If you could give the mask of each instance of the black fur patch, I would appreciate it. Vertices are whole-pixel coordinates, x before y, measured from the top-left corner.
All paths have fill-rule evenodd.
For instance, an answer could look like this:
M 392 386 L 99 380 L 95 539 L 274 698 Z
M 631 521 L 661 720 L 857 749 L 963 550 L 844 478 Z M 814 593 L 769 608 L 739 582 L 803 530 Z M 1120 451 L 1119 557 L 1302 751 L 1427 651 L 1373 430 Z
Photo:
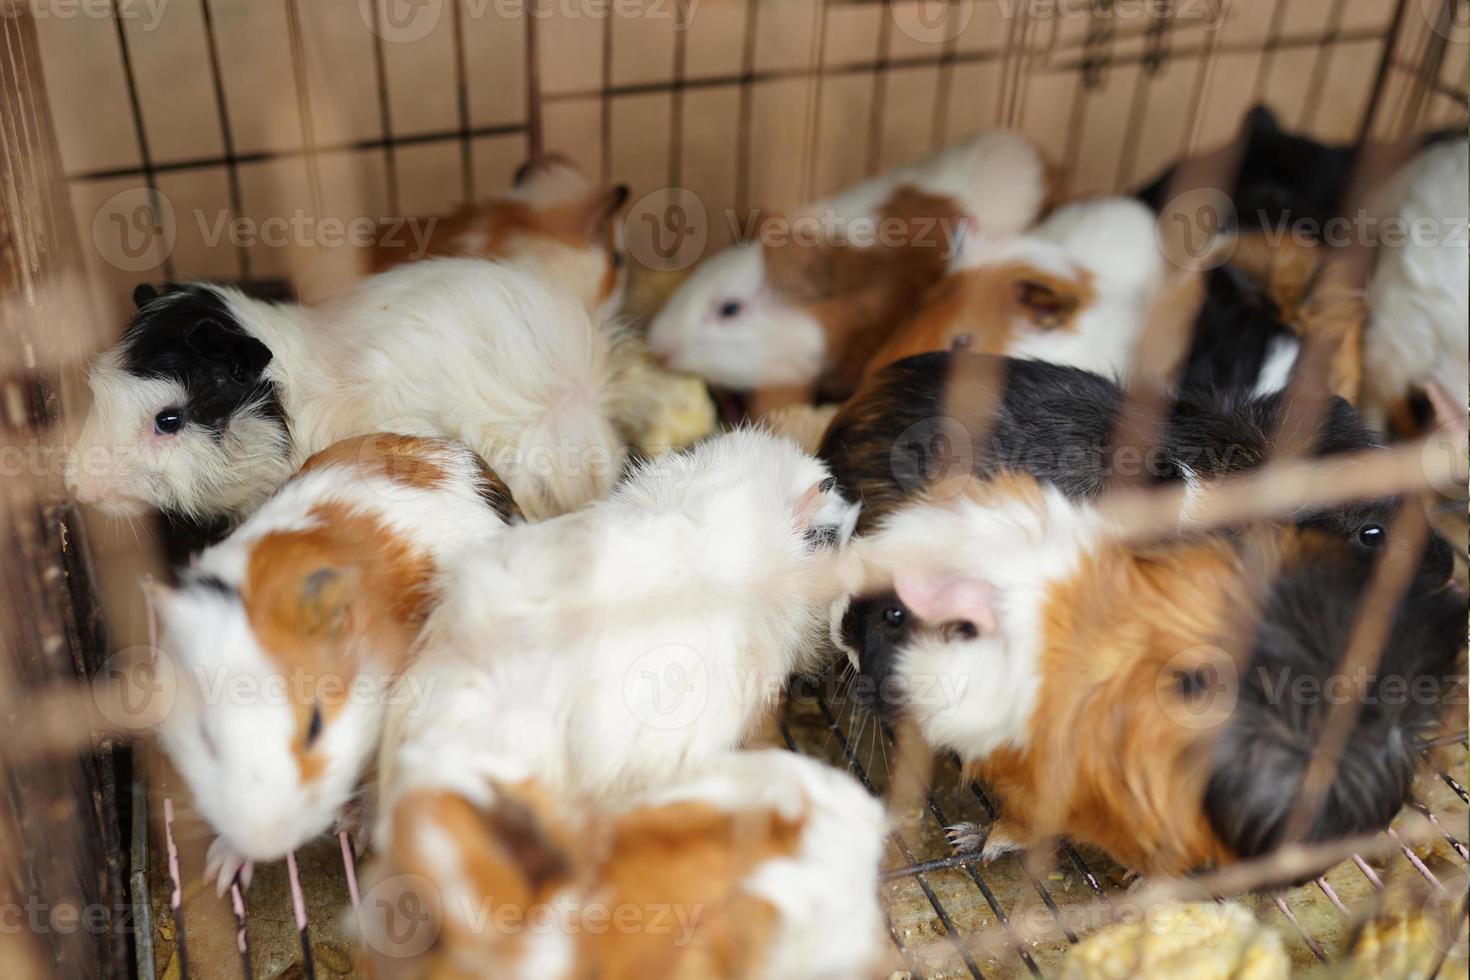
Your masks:
M 1263 288 L 1243 273 L 1227 265 L 1212 270 L 1207 277 L 1207 293 L 1194 325 L 1194 332 L 1180 387 L 1186 391 L 1198 389 L 1236 390 L 1248 393 L 1255 387 L 1275 343 L 1295 339 L 1295 333 L 1282 321 L 1279 309 Z
M 1373 566 L 1371 559 L 1331 552 L 1315 555 L 1282 573 L 1274 584 L 1239 683 L 1237 706 L 1215 750 L 1214 770 L 1206 792 L 1205 812 L 1219 837 L 1243 858 L 1258 856 L 1279 844 L 1299 793 L 1302 776 L 1318 742 L 1332 700 L 1361 699 L 1359 715 L 1338 768 L 1305 837 L 1309 842 L 1374 831 L 1386 825 L 1403 805 L 1419 761 L 1418 740 L 1433 731 L 1448 701 L 1464 695 L 1463 676 L 1456 668 L 1467 616 L 1466 595 L 1453 589 L 1411 589 L 1397 611 L 1378 669 L 1363 680 L 1342 676 L 1339 670 Z
M 123 337 L 122 360 L 125 371 L 141 377 L 166 378 L 179 382 L 185 389 L 185 424 L 205 427 L 217 440 L 224 433 L 231 417 L 246 405 L 257 404 L 262 415 L 277 422 L 286 431 L 284 411 L 276 385 L 263 375 L 273 356 L 267 345 L 249 333 L 214 291 L 198 285 L 168 286 L 163 293 L 150 297 L 141 287 L 136 296 L 144 301 Z

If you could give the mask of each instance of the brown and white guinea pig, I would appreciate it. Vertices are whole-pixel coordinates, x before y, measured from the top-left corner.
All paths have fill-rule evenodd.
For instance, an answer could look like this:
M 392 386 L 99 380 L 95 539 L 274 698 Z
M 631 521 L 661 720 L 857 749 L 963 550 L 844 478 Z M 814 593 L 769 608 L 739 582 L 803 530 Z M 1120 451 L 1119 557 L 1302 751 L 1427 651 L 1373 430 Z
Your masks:
M 626 261 L 621 249 L 621 227 L 615 217 L 629 196 L 626 184 L 603 188 L 594 186 L 571 159 L 554 153 L 530 159 L 517 170 L 511 188 L 486 202 L 466 205 L 447 215 L 418 222 L 426 228 L 417 238 L 404 232 L 405 222 L 381 224 L 376 242 L 365 252 L 367 272 L 374 273 L 424 257 L 457 256 L 499 259 L 522 257 L 542 263 L 544 278 L 572 290 L 587 307 L 611 315 L 619 311 L 626 284 Z
M 891 329 L 912 310 L 927 289 L 941 278 L 962 236 L 973 231 L 997 235 L 1016 234 L 1032 224 L 1051 196 L 1045 165 L 1037 151 L 1018 134 L 990 130 L 931 157 L 865 181 L 832 198 L 800 209 L 787 223 L 772 221 L 760 225 L 762 241 L 738 243 L 701 262 L 649 324 L 649 347 L 671 367 L 699 374 L 717 385 L 736 390 L 817 385 L 833 398 L 847 397 L 857 382 L 863 365 Z M 766 233 L 789 225 L 790 236 Z
M 1148 873 L 1178 874 L 1260 855 L 1280 844 L 1337 691 L 1359 691 L 1362 705 L 1338 767 L 1302 839 L 1317 842 L 1385 827 L 1404 803 L 1421 753 L 1419 739 L 1437 726 L 1458 678 L 1467 606 L 1464 593 L 1452 587 L 1411 589 L 1395 610 L 1378 669 L 1362 679 L 1339 674 L 1376 561 L 1317 529 L 1270 526 L 1253 535 L 1196 537 L 1145 545 L 1121 543 L 1092 508 L 1022 474 L 1003 474 L 989 482 L 974 481 L 947 500 L 918 501 L 889 514 L 874 535 L 856 544 L 867 565 L 890 577 L 913 620 L 888 657 L 885 710 L 913 722 L 930 744 L 959 753 L 970 776 L 990 783 L 1000 796 L 1002 816 L 986 834 L 958 827 L 962 845 L 982 845 L 987 857 L 1060 835 L 1102 848 L 1124 864 Z
M 620 399 L 616 356 L 620 332 L 590 314 L 570 292 L 543 281 L 534 262 L 440 258 L 405 265 L 362 281 L 343 297 L 319 307 L 261 302 L 229 287 L 206 283 L 137 289 L 137 312 L 118 345 L 98 357 L 88 375 L 94 401 L 69 459 L 67 482 L 79 500 L 115 514 L 136 515 L 151 507 L 194 519 L 238 519 L 256 508 L 312 454 L 339 440 L 378 430 L 461 439 L 500 472 L 529 516 L 563 513 L 603 494 L 620 472 L 625 450 L 613 424 Z
M 829 607 L 842 586 L 830 572 L 834 555 L 851 533 L 857 509 L 834 490 L 827 468 L 790 442 L 753 428 L 724 434 L 637 467 L 605 500 L 558 519 L 516 527 L 503 537 L 462 556 L 443 601 L 424 631 L 423 654 L 413 668 L 430 688 L 428 709 L 395 720 L 378 774 L 386 799 L 407 779 L 446 771 L 511 783 L 534 776 L 550 793 L 607 804 L 678 777 L 687 767 L 744 743 L 777 703 L 792 672 L 815 668 Z
M 958 352 L 938 352 L 907 358 L 879 371 L 832 419 L 817 454 L 828 463 L 844 494 L 864 503 L 857 530 L 869 529 L 891 509 L 928 488 L 935 480 L 973 474 L 983 477 L 1010 470 L 1023 471 L 1075 498 L 1095 497 L 1114 478 L 1144 478 L 1146 482 L 1197 481 L 1249 469 L 1268 458 L 1285 403 L 1281 393 L 1251 398 L 1234 389 L 1193 388 L 1177 400 L 1158 439 L 1140 458 L 1111 444 L 1125 403 L 1122 388 L 1106 378 L 1071 366 Z M 1298 523 L 1320 527 L 1368 551 L 1381 548 L 1401 501 L 1390 497 L 1297 514 Z M 1311 449 L 1317 456 L 1332 456 L 1378 448 L 1379 442 L 1350 405 L 1337 398 L 1330 400 Z M 1453 569 L 1450 545 L 1435 535 L 1419 572 L 1427 584 L 1443 584 Z M 852 623 L 859 637 L 874 623 Z
M 1065 363 L 1111 375 L 1123 373 L 1131 359 L 1164 267 L 1151 209 L 1131 198 L 1100 198 L 1063 205 L 1025 235 L 1001 237 L 979 233 L 969 236 L 946 277 L 931 290 L 916 314 L 895 331 L 865 366 L 864 377 L 895 361 L 916 353 L 961 348 L 978 353 L 1001 354 Z
M 788 751 L 727 753 L 694 776 L 622 811 L 600 812 L 553 806 L 534 780 L 509 785 L 484 783 L 466 790 L 424 787 L 401 799 L 394 809 L 392 840 L 366 878 L 367 888 L 387 902 L 364 903 L 356 916 L 368 970 L 381 980 L 480 976 L 532 980 L 597 976 L 606 980 L 704 980 L 708 978 L 855 980 L 876 975 L 886 943 L 876 884 L 887 821 L 881 806 L 845 773 Z M 384 913 L 411 907 L 423 913 L 409 928 Z
M 380 433 L 341 441 L 309 459 L 304 468 L 226 539 L 202 552 L 175 589 L 156 587 L 153 595 L 163 626 L 163 645 L 177 678 L 178 701 L 159 729 L 160 740 L 191 790 L 198 809 L 219 836 L 209 856 L 223 888 L 245 862 L 277 859 L 330 828 L 357 789 L 375 755 L 391 686 L 408 664 L 422 625 L 441 595 L 443 570 L 460 551 L 482 547 L 522 519 L 507 488 L 476 454 L 455 442 Z

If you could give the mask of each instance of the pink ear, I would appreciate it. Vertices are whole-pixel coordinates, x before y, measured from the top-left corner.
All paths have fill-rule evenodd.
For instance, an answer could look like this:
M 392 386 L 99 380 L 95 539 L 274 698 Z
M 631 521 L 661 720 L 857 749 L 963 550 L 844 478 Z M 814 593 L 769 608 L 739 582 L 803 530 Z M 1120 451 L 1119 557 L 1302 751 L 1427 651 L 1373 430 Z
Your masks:
M 978 578 L 924 571 L 912 571 L 899 572 L 895 579 L 895 590 L 899 598 L 915 615 L 932 624 L 961 620 L 970 621 L 981 631 L 994 632 L 997 627 L 994 605 L 994 590 L 990 584 Z
M 820 506 L 822 497 L 822 484 L 813 484 L 804 493 L 793 508 L 793 514 L 797 529 L 803 533 L 808 530 Z

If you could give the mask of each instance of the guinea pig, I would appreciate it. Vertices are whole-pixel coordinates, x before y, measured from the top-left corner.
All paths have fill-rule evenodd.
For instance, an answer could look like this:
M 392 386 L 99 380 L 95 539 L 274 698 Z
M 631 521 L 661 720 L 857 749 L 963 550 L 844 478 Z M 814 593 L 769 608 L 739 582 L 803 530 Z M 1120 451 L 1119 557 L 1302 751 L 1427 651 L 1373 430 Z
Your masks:
M 222 891 L 245 862 L 275 860 L 329 829 L 355 794 L 375 754 L 390 688 L 410 661 L 418 634 L 443 589 L 442 574 L 456 553 L 485 546 L 521 518 L 507 487 L 473 452 L 454 442 L 381 433 L 344 440 L 317 454 L 249 519 L 221 542 L 203 551 L 176 588 L 154 587 L 166 650 L 177 677 L 178 701 L 159 729 L 160 740 L 218 837 L 209 854 Z
M 1371 313 L 1365 340 L 1365 405 L 1371 413 L 1408 435 L 1422 428 L 1411 410 L 1417 396 L 1427 396 L 1434 387 L 1434 403 L 1453 407 L 1449 422 L 1464 416 L 1470 374 L 1470 289 L 1467 285 L 1467 185 L 1470 181 L 1470 150 L 1462 132 L 1447 140 L 1432 143 L 1390 180 L 1375 199 L 1374 210 L 1386 221 L 1398 220 L 1398 236 L 1390 241 L 1386 229 L 1376 251 L 1376 263 L 1367 290 Z
M 1129 198 L 1100 198 L 1061 206 L 1027 234 L 1009 239 L 977 234 L 968 238 L 948 275 L 931 292 L 917 312 L 893 333 L 863 369 L 865 377 L 895 361 L 917 353 L 958 348 L 977 353 L 1004 354 L 1069 364 L 1108 374 L 1123 372 L 1131 359 L 1164 265 L 1157 243 L 1154 212 Z
M 729 753 L 706 763 L 696 774 L 624 809 L 608 812 L 552 806 L 535 780 L 514 784 L 484 782 L 467 790 L 421 787 L 395 806 L 391 845 L 367 875 L 367 883 L 390 902 L 363 905 L 356 916 L 373 977 L 401 979 L 475 975 L 517 979 L 591 976 L 611 980 L 703 980 L 710 977 L 839 980 L 875 976 L 886 944 L 876 885 L 887 823 L 882 808 L 849 775 L 788 751 Z M 410 895 L 423 915 L 410 931 L 383 916 L 385 908 L 406 907 Z
M 555 152 L 527 160 L 516 172 L 511 188 L 486 202 L 466 205 L 447 215 L 421 221 L 426 233 L 422 240 L 403 235 L 404 221 L 381 223 L 375 243 L 365 253 L 366 270 L 372 274 L 421 257 L 460 256 L 496 259 L 519 257 L 539 263 L 544 279 L 570 289 L 591 309 L 610 317 L 619 311 L 626 286 L 626 261 L 621 249 L 621 226 L 615 217 L 628 198 L 628 186 L 594 187 L 572 160 Z
M 1378 670 L 1361 679 L 1339 673 L 1376 561 L 1321 530 L 1276 526 L 1242 537 L 1212 535 L 1141 545 L 1118 540 L 1091 507 L 1021 474 L 1004 474 L 988 482 L 974 481 L 947 500 L 918 501 L 889 515 L 874 535 L 857 543 L 866 563 L 889 576 L 914 621 L 891 655 L 884 710 L 912 721 L 930 744 L 959 753 L 968 776 L 991 784 L 1001 799 L 1001 818 L 986 831 L 955 827 L 956 840 L 991 857 L 1059 835 L 1101 848 L 1125 865 L 1153 874 L 1180 874 L 1262 855 L 1282 843 L 1333 699 L 1344 680 L 1363 702 L 1338 768 L 1300 838 L 1309 843 L 1381 829 L 1405 802 L 1423 737 L 1441 722 L 1446 696 L 1455 686 L 1467 607 L 1464 593 L 1451 587 L 1410 590 L 1395 611 Z
M 851 533 L 857 509 L 834 490 L 826 467 L 788 441 L 754 429 L 731 432 L 640 466 L 608 498 L 571 515 L 521 527 L 464 557 L 424 634 L 424 653 L 413 669 L 433 678 L 429 710 L 394 723 L 395 752 L 386 743 L 380 781 L 385 793 L 414 774 L 447 769 L 510 781 L 533 775 L 551 792 L 579 799 L 616 800 L 676 777 L 685 767 L 741 744 L 777 702 L 791 673 L 813 668 L 828 609 L 841 586 L 829 572 L 836 549 Z
M 115 514 L 136 515 L 151 506 L 191 519 L 241 518 L 259 505 L 312 454 L 346 437 L 382 430 L 461 439 L 500 472 L 528 516 L 565 512 L 603 494 L 617 477 L 625 452 L 612 420 L 620 397 L 614 356 L 619 331 L 594 320 L 570 292 L 544 285 L 532 269 L 517 263 L 443 257 L 407 265 L 365 280 L 339 300 L 317 308 L 260 302 L 231 288 L 204 283 L 136 291 L 137 313 L 120 343 L 97 358 L 88 376 L 94 401 L 70 458 L 66 480 L 79 500 Z
M 962 233 L 1011 235 L 1030 227 L 1051 194 L 1045 166 L 1036 150 L 1017 134 L 991 130 L 936 155 L 856 185 L 836 197 L 805 207 L 791 217 L 788 235 L 774 236 L 777 221 L 760 225 L 760 242 L 740 242 L 702 262 L 651 320 L 649 347 L 672 367 L 696 373 L 718 385 L 737 390 L 818 384 L 829 397 L 844 398 L 858 381 L 862 366 L 891 329 L 911 312 L 926 289 L 941 278 Z M 833 225 L 831 234 L 808 234 L 810 225 Z
M 1151 483 L 1201 480 L 1250 469 L 1268 458 L 1285 403 L 1281 393 L 1248 399 L 1202 387 L 1185 393 L 1173 407 L 1161 433 L 1140 459 L 1113 449 L 1112 440 L 1124 404 L 1121 388 L 1099 375 L 1063 365 L 962 353 L 931 353 L 898 361 L 875 376 L 833 419 L 816 454 L 828 462 L 843 494 L 864 502 L 857 529 L 865 532 L 890 511 L 943 478 L 974 474 L 983 478 L 1011 470 L 1026 472 L 1074 499 L 1097 497 L 1111 477 L 1142 475 Z M 833 622 L 834 638 L 863 665 L 882 664 L 903 630 L 908 610 L 890 593 L 854 599 Z M 1389 498 L 1300 511 L 1293 517 L 1298 523 L 1328 531 L 1364 553 L 1381 550 L 1402 500 Z M 1311 451 L 1325 457 L 1377 448 L 1378 441 L 1349 404 L 1334 397 L 1321 423 Z M 1455 562 L 1449 543 L 1432 531 L 1417 576 L 1423 584 L 1434 587 L 1448 580 Z

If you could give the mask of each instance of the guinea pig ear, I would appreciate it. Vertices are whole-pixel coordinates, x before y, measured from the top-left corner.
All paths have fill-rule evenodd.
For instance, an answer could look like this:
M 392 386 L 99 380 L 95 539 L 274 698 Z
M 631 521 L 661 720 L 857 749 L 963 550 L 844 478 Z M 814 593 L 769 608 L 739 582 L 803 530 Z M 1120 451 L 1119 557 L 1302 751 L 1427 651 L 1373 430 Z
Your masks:
M 308 634 L 336 633 L 345 625 L 354 599 L 359 589 L 359 573 L 352 567 L 323 566 L 313 570 L 302 578 L 297 595 L 297 622 L 301 629 Z
M 983 632 L 994 632 L 997 627 L 994 588 L 987 582 L 979 578 L 928 570 L 908 569 L 895 575 L 894 587 L 900 601 L 919 617 L 929 623 L 936 624 L 961 620 L 970 622 Z
M 584 235 L 589 242 L 601 243 L 607 240 L 610 225 L 629 197 L 630 191 L 627 185 L 617 184 L 589 203 L 584 221 Z
M 523 189 L 534 182 L 538 178 L 560 169 L 580 170 L 570 158 L 557 152 L 550 152 L 530 157 L 518 167 L 512 179 L 513 188 Z
M 135 307 L 140 309 L 155 299 L 160 295 L 159 291 L 150 283 L 140 283 L 135 288 L 133 292 L 132 297 Z
M 185 330 L 183 339 L 186 347 L 202 358 L 222 365 L 239 380 L 245 381 L 257 379 L 272 359 L 272 353 L 266 345 L 241 329 L 223 324 L 216 320 L 208 319 L 190 324 Z
M 766 283 L 779 295 L 791 302 L 799 304 L 814 304 L 830 298 L 834 292 L 835 268 L 830 246 L 806 241 L 796 241 L 789 237 L 761 246 Z

